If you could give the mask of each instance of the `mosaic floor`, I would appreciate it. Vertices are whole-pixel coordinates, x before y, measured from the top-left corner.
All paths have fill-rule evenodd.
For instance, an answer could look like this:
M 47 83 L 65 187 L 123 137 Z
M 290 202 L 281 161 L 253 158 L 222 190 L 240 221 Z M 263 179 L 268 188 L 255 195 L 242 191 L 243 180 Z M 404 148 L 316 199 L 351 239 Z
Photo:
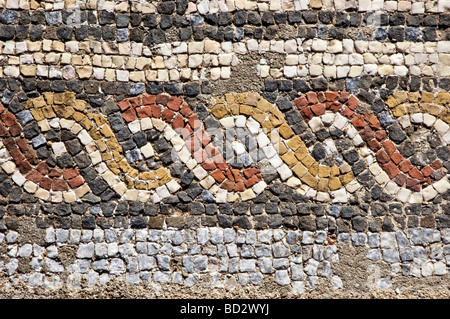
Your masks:
M 401 277 L 412 287 L 417 280 L 437 279 L 448 283 L 450 260 L 450 30 L 449 1 L 315 0 L 108 1 L 80 0 L 52 1 L 2 0 L 0 18 L 0 274 L 5 289 L 13 292 L 17 284 L 53 290 L 105 287 L 113 280 L 136 286 L 147 284 L 156 292 L 175 287 L 194 289 L 198 283 L 208 279 L 210 289 L 230 291 L 246 286 L 257 292 L 268 282 L 296 297 L 326 284 L 329 291 L 348 292 L 354 281 L 364 281 L 363 289 L 394 290 Z M 353 280 L 349 274 L 349 252 L 359 252 Z

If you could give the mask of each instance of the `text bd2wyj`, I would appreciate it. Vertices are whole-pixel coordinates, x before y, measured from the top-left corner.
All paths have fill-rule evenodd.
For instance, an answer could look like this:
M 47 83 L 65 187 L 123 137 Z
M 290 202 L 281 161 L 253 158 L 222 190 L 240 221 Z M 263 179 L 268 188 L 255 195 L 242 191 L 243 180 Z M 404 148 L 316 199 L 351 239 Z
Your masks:
M 179 309 L 179 314 L 184 315 L 205 315 L 209 317 L 213 315 L 223 314 L 238 315 L 260 315 L 269 316 L 269 303 L 219 303 L 212 305 L 201 305 L 189 303 L 181 305 Z

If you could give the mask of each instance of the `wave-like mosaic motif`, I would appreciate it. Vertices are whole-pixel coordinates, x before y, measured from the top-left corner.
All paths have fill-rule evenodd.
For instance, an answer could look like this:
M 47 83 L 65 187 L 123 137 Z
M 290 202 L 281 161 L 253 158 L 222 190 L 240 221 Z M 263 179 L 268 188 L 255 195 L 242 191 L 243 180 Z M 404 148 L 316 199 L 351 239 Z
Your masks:
M 263 176 L 267 174 L 276 174 L 279 180 L 287 183 L 322 202 L 330 195 L 335 202 L 346 202 L 350 194 L 362 187 L 354 176 L 367 168 L 383 189 L 403 202 L 416 202 L 427 201 L 446 191 L 450 185 L 441 161 L 437 159 L 421 167 L 401 155 L 396 146 L 407 138 L 401 127 L 406 121 L 437 132 L 441 145 L 446 146 L 450 140 L 448 110 L 438 104 L 420 103 L 415 106 L 406 105 L 393 97 L 386 102 L 393 110 L 394 117 L 401 116 L 401 122 L 390 117 L 379 119 L 371 110 L 361 114 L 355 112 L 360 105 L 359 99 L 347 92 L 308 92 L 293 101 L 300 111 L 296 118 L 287 119 L 278 107 L 255 93 L 228 94 L 211 102 L 210 112 L 217 121 L 217 126 L 207 129 L 197 115 L 182 98 L 168 95 L 143 95 L 125 99 L 116 104 L 119 111 L 107 117 L 99 113 L 91 113 L 84 101 L 75 99 L 74 93 L 47 94 L 27 101 L 26 109 L 15 115 L 3 107 L 1 116 L 2 158 L 1 168 L 11 176 L 14 182 L 40 199 L 55 202 L 73 202 L 81 199 L 86 193 L 109 186 L 124 200 L 156 203 L 181 189 L 180 180 L 172 177 L 169 170 L 162 166 L 156 169 L 145 168 L 141 164 L 158 156 L 157 151 L 164 152 L 171 146 L 170 156 L 173 162 L 179 161 L 186 166 L 206 193 L 205 198 L 220 202 L 253 199 L 268 186 Z M 79 170 L 87 167 L 94 167 L 99 179 L 93 189 L 84 179 Z M 290 124 L 295 125 L 303 124 L 305 133 L 318 135 L 320 142 L 313 145 L 305 137 L 295 133 Z M 331 135 L 336 135 L 348 141 L 348 148 L 341 156 Z M 119 141 L 125 133 L 136 141 L 132 147 L 124 147 Z M 160 139 L 152 142 L 147 137 L 150 130 L 161 132 Z M 40 159 L 44 151 L 54 160 L 54 166 Z M 447 96 L 442 93 L 435 98 L 445 105 Z M 61 136 L 53 139 L 54 130 L 60 130 Z M 24 130 L 34 124 L 34 132 Z

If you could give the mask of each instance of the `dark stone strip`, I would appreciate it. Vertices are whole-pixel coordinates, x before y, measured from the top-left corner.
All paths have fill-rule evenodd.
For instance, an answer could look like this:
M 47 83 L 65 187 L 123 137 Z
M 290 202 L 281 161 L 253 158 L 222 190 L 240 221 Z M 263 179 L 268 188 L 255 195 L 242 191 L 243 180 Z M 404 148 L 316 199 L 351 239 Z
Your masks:
M 265 203 L 246 203 L 239 208 L 235 207 L 236 211 L 230 212 L 226 206 L 236 206 L 235 204 L 208 204 L 210 209 L 214 206 L 215 214 L 198 213 L 198 209 L 207 205 L 198 202 L 186 205 L 191 208 L 182 214 L 173 215 L 173 211 L 179 211 L 178 207 L 164 204 L 113 202 L 91 205 L 85 203 L 52 205 L 46 204 L 10 204 L 0 209 L 0 221 L 4 222 L 5 227 L 3 231 L 8 229 L 15 230 L 19 228 L 21 217 L 32 217 L 36 219 L 36 227 L 41 228 L 53 227 L 60 228 L 81 228 L 85 229 L 118 227 L 131 228 L 163 228 L 164 221 L 168 227 L 181 228 L 188 228 L 204 226 L 213 227 L 217 226 L 226 228 L 235 226 L 246 229 L 285 228 L 307 231 L 326 230 L 331 234 L 353 231 L 360 232 L 379 232 L 401 230 L 420 227 L 439 229 L 450 227 L 449 204 L 436 205 L 430 204 L 408 204 L 403 207 L 401 203 L 391 202 L 387 203 L 373 202 L 365 209 L 359 205 L 314 204 L 309 202 L 293 203 L 277 203 L 274 207 L 271 200 Z
M 172 1 L 165 1 L 160 4 L 157 13 L 142 14 L 134 12 L 118 13 L 100 10 L 96 11 L 87 9 L 83 10 L 67 9 L 51 11 L 35 10 L 16 10 L 6 9 L 0 10 L 0 23 L 10 25 L 48 25 L 52 26 L 82 24 L 98 25 L 102 26 L 115 24 L 119 27 L 126 27 L 131 26 L 136 27 L 141 25 L 153 28 L 159 25 L 170 16 L 177 26 L 198 25 L 206 24 L 223 26 L 232 25 L 241 26 L 246 24 L 258 26 L 263 25 L 304 24 L 331 24 L 340 27 L 350 27 L 371 26 L 375 24 L 381 26 L 399 26 L 448 27 L 450 23 L 450 14 L 443 13 L 439 14 L 430 13 L 414 14 L 398 12 L 386 13 L 378 13 L 342 12 L 319 10 L 308 10 L 292 12 L 274 12 L 242 11 L 201 14 L 197 13 L 191 14 L 189 20 L 184 10 L 168 10 L 164 7 L 174 8 Z
M 156 14 L 118 13 L 103 11 L 79 10 L 66 9 L 59 11 L 17 11 L 4 9 L 0 15 L 0 40 L 12 40 L 21 41 L 28 39 L 35 41 L 45 39 L 68 41 L 74 40 L 81 41 L 90 38 L 100 41 L 114 41 L 118 42 L 133 41 L 150 45 L 168 41 L 165 32 L 170 33 L 170 41 L 202 40 L 206 38 L 222 41 L 241 41 L 244 37 L 259 39 L 286 39 L 286 30 L 298 37 L 311 39 L 316 37 L 334 39 L 350 38 L 355 40 L 402 41 L 434 41 L 450 39 L 450 34 L 447 30 L 450 23 L 450 14 L 430 14 L 416 15 L 393 12 L 389 14 L 323 11 L 307 11 L 283 13 L 244 11 L 226 12 L 205 15 L 193 14 L 189 17 L 165 10 Z
M 0 79 L 1 102 L 13 113 L 17 113 L 23 110 L 22 102 L 38 96 L 44 92 L 62 92 L 69 91 L 77 93 L 76 98 L 86 100 L 93 107 L 100 107 L 106 102 L 105 95 L 114 95 L 117 100 L 145 93 L 154 94 L 167 93 L 171 95 L 193 98 L 201 94 L 213 94 L 212 86 L 217 84 L 206 80 L 197 82 L 157 82 L 139 83 L 113 82 L 93 80 L 44 80 L 37 77 L 28 77 L 16 79 Z M 261 86 L 265 98 L 274 103 L 278 94 L 287 94 L 293 99 L 299 94 L 311 91 L 341 91 L 346 90 L 356 95 L 362 102 L 371 103 L 375 100 L 372 92 L 378 92 L 381 97 L 385 97 L 398 90 L 404 90 L 412 92 L 424 91 L 431 92 L 436 89 L 450 91 L 450 78 L 423 77 L 409 76 L 402 77 L 398 76 L 375 76 L 365 75 L 357 78 L 329 79 L 322 77 L 315 77 L 277 80 L 269 78 L 263 79 L 255 79 Z M 218 80 L 224 82 L 229 80 Z

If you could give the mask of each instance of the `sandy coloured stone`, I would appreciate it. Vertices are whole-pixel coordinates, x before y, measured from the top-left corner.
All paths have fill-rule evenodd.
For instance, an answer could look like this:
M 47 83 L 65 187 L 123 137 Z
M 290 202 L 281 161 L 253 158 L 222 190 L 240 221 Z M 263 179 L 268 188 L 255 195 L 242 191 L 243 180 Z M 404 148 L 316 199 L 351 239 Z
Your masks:
M 115 185 L 116 184 L 120 181 L 117 175 L 112 172 L 113 171 L 107 170 L 101 174 L 102 178 L 111 186 Z
M 53 107 L 51 106 L 45 106 L 47 107 L 43 107 L 42 110 L 43 114 L 45 118 L 53 118 L 57 115 L 54 112 Z
M 37 123 L 42 132 L 46 132 L 50 130 L 51 130 L 51 128 L 48 120 L 46 119 L 44 119 L 42 120 Z M 74 132 L 75 135 L 76 134 L 82 129 L 78 130 L 76 133 Z
M 302 163 L 298 163 L 294 168 L 293 171 L 295 175 L 300 178 L 304 176 L 307 172 L 308 174 L 308 170 Z
M 440 91 L 442 92 L 439 92 L 434 101 L 436 103 L 443 106 L 450 102 L 450 93 L 444 91 Z
M 82 112 L 85 110 L 86 110 L 87 106 L 87 102 L 83 100 L 79 100 L 77 99 L 73 105 L 74 108 L 79 111 Z
M 388 64 L 378 65 L 378 74 L 381 76 L 385 76 L 394 74 L 394 67 L 391 65 Z
M 332 177 L 329 179 L 329 183 L 328 185 L 331 191 L 334 191 L 339 189 L 343 186 L 342 185 L 339 178 L 337 177 Z
M 65 191 L 67 192 L 63 192 L 63 194 L 64 202 L 68 203 L 72 203 L 77 201 L 77 197 L 75 192 L 73 191 Z
M 328 78 L 335 79 L 337 76 L 337 67 L 334 65 L 330 66 L 326 65 L 325 67 L 324 65 L 324 69 L 323 73 L 326 78 Z
M 289 151 L 288 149 L 283 142 L 279 142 L 274 145 L 275 147 L 278 151 L 278 153 L 280 156 L 288 152 Z M 297 158 L 296 161 L 298 162 Z
M 298 163 L 298 159 L 297 159 L 292 151 L 290 151 L 281 156 L 282 160 L 291 168 L 297 164 Z
M 143 181 L 135 181 L 134 183 L 134 187 L 139 190 L 147 190 L 148 188 L 148 183 Z
M 84 195 L 90 191 L 90 188 L 88 184 L 85 183 L 75 189 L 75 193 L 78 198 L 82 198 Z
M 309 4 L 311 8 L 316 9 L 321 9 L 323 5 L 322 2 L 322 0 L 311 0 Z
M 290 148 L 295 152 L 296 151 L 301 147 L 305 145 L 304 144 L 300 137 L 296 135 L 289 140 L 288 139 L 287 145 Z
M 408 92 L 408 98 L 409 102 L 418 102 L 421 97 L 421 94 L 418 92 Z
M 439 114 L 439 118 L 445 122 L 445 123 L 450 124 L 450 110 L 446 109 L 443 109 L 441 113 Z
M 102 152 L 106 152 L 107 150 L 107 148 L 106 143 L 104 139 L 98 139 L 100 140 L 96 140 L 95 143 L 100 151 Z M 112 159 L 112 154 L 111 153 L 107 153 L 111 155 L 111 157 L 108 158 L 111 159 Z
M 113 158 L 111 153 L 107 152 L 101 151 L 102 152 L 101 155 L 102 162 L 106 162 L 112 160 Z
M 145 72 L 143 71 L 132 71 L 134 72 L 130 72 L 129 77 L 130 81 L 137 82 L 144 82 L 145 80 Z
M 121 171 L 127 173 L 128 173 L 128 172 L 130 168 L 129 164 L 128 163 L 125 159 L 122 159 L 122 160 L 118 162 L 118 165 Z
M 251 116 L 257 121 L 260 123 L 263 123 L 265 121 L 266 117 L 266 113 L 257 108 L 253 108 L 253 111 Z
M 91 76 L 93 72 L 93 68 L 92 67 L 84 66 L 77 66 L 76 69 L 77 74 L 80 79 L 89 79 Z
M 226 100 L 227 104 L 230 104 L 237 103 L 237 101 L 235 99 L 235 95 L 232 93 L 226 93 L 225 96 L 225 102 Z
M 339 53 L 343 51 L 343 45 L 341 41 L 337 40 L 332 40 L 328 43 L 327 52 L 335 54 L 335 53 Z
M 53 103 L 53 93 L 51 92 L 44 92 L 43 95 L 47 104 L 48 105 L 52 105 Z
M 350 182 L 355 178 L 352 172 L 347 172 L 349 173 L 344 174 L 339 177 L 342 184 L 345 185 Z
M 436 104 L 429 104 L 428 113 L 432 114 L 430 115 L 435 115 L 435 116 L 440 114 L 443 109 L 443 107 Z
M 205 189 L 210 189 L 212 185 L 216 184 L 215 183 L 215 179 L 211 176 L 207 176 L 206 178 L 201 181 L 200 182 L 199 184 Z
M 94 126 L 88 131 L 90 136 L 95 140 L 97 140 L 102 139 L 102 135 L 101 134 L 98 130 L 96 126 L 95 128 Z
M 298 65 L 298 61 L 299 59 L 298 55 L 292 54 L 290 54 L 286 56 L 285 64 L 288 66 L 294 66 Z M 289 48 L 289 51 L 291 51 L 291 48 Z M 294 41 L 295 43 L 295 40 Z
M 211 112 L 216 118 L 221 119 L 223 117 L 228 113 L 224 105 L 217 105 L 213 108 L 212 108 Z
M 312 156 L 308 154 L 309 155 L 307 155 L 302 159 L 301 160 L 301 161 L 305 166 L 309 168 L 310 167 L 314 164 L 316 163 L 316 162 Z
M 32 115 L 36 121 L 40 121 L 44 119 L 45 118 L 43 113 L 42 110 L 38 109 L 32 109 L 31 112 Z
M 99 151 L 95 151 L 95 152 L 89 154 L 89 156 L 91 160 L 93 165 L 95 165 L 101 162 L 102 160 L 102 159 L 101 155 Z
M 67 107 L 62 107 L 62 111 L 61 113 L 63 118 L 66 119 L 70 119 L 74 113 L 75 111 L 73 107 L 69 107 L 65 106 Z
M 10 174 L 14 173 L 15 169 L 16 169 L 16 165 L 11 161 L 7 161 L 2 164 L 1 165 L 2 169 L 8 174 Z
M 305 145 L 302 145 L 300 148 L 299 147 L 295 153 L 295 155 L 300 161 L 302 160 L 309 154 L 308 150 Z
M 128 172 L 128 176 L 132 178 L 132 179 L 136 179 L 139 175 L 139 171 L 138 170 L 134 168 L 130 168 Z
M 408 111 L 408 113 L 416 113 L 421 112 L 426 113 L 430 113 L 431 104 L 429 103 L 422 103 L 424 102 L 418 104 L 414 104 L 414 107 L 409 106 Z M 432 114 L 435 115 L 437 114 Z
M 228 104 L 226 107 L 227 112 L 226 115 L 239 115 L 239 104 L 235 103 L 231 103 L 233 104 Z
M 37 67 L 34 65 L 21 65 L 20 67 L 20 71 L 23 76 L 35 76 L 37 71 Z
M 422 99 L 421 97 L 422 102 L 426 103 L 430 103 L 433 102 L 434 96 L 435 95 L 431 92 L 423 92 L 422 95 Z M 411 102 L 411 99 L 410 100 Z
M 261 123 L 262 128 L 264 128 L 266 132 L 271 132 L 273 128 L 274 130 L 274 126 L 272 122 L 273 121 L 267 120 L 265 120 L 265 121 Z
M 273 127 L 277 127 L 283 124 L 284 123 L 285 123 L 283 119 L 281 119 L 276 116 L 272 114 L 269 115 L 269 120 L 270 120 L 273 126 Z
M 113 138 L 106 140 L 106 144 L 110 150 L 113 150 L 113 155 L 116 154 L 120 156 L 119 150 L 119 148 L 121 152 L 121 148 L 117 140 L 118 139 Z M 116 156 L 115 157 L 116 159 Z
M 32 100 L 32 106 L 36 108 L 40 108 L 46 105 L 47 105 L 47 103 L 43 96 L 39 96 L 41 97 L 38 97 Z M 30 99 L 29 101 L 31 101 Z M 30 106 L 31 108 L 31 105 Z
M 72 115 L 73 120 L 74 120 L 79 123 L 80 122 L 82 122 L 86 117 L 86 115 L 84 113 L 78 112 L 75 111 Z
M 123 161 L 123 157 L 121 151 L 122 153 L 122 147 L 116 142 L 118 141 L 112 141 L 114 142 L 110 144 L 113 145 L 117 145 L 117 148 L 111 148 L 109 142 L 114 139 L 108 139 L 110 140 L 106 141 L 106 145 L 108 145 L 108 148 L 113 150 L 112 152 L 113 158 L 116 163 L 119 163 Z
M 237 93 L 235 96 L 235 103 L 242 104 L 248 104 L 246 103 L 247 99 L 247 93 Z
M 318 179 L 310 174 L 308 171 L 304 176 L 300 177 L 301 180 L 309 186 L 315 189 L 317 188 L 318 183 Z
M 395 117 L 400 117 L 406 114 L 407 112 L 404 106 L 403 105 L 399 105 L 393 109 L 392 112 Z
M 249 105 L 243 104 L 241 104 L 239 108 L 239 113 L 244 115 L 251 116 L 253 112 L 253 107 Z
M 132 201 L 137 201 L 138 199 L 138 190 L 132 189 L 128 189 L 123 196 L 124 201 L 125 200 Z
M 335 166 L 331 166 L 333 167 L 330 167 L 330 176 L 338 176 L 340 175 L 340 171 L 339 167 Z
M 62 95 L 62 101 L 64 105 L 68 106 L 72 106 L 74 103 L 76 95 L 75 92 L 64 92 Z
M 279 133 L 284 139 L 288 139 L 294 136 L 294 133 L 290 127 L 286 122 L 279 127 Z
M 101 126 L 105 124 L 107 121 L 105 117 L 101 114 L 97 114 L 93 116 L 93 118 L 97 126 Z
M 425 103 L 407 103 L 403 105 L 406 109 L 406 111 L 408 114 L 412 114 L 421 112 L 422 106 L 421 108 L 420 104 L 427 104 Z
M 282 112 L 276 107 L 272 107 L 270 110 L 270 114 L 271 113 L 275 116 L 280 119 L 283 119 L 284 121 L 284 116 Z
M 408 96 L 407 92 L 403 91 L 398 91 L 393 94 L 393 97 L 397 100 L 398 104 L 402 103 L 407 101 L 408 97 Z
M 151 180 L 155 180 L 156 176 L 156 173 L 154 172 L 142 172 L 140 173 L 139 174 L 139 179 L 147 181 Z
M 147 182 L 147 186 L 149 190 L 154 189 L 155 189 L 160 186 L 158 182 L 159 181 L 149 181 L 151 182 Z
M 256 107 L 262 111 L 265 112 L 269 112 L 272 108 L 273 107 L 271 103 L 264 99 L 260 99 L 257 104 Z
M 398 105 L 400 103 L 392 96 L 390 96 L 385 103 L 389 108 L 392 108 Z
M 74 123 L 71 129 L 72 133 L 77 134 L 83 129 L 82 126 L 75 122 Z
M 317 191 L 322 192 L 327 192 L 328 190 L 328 186 L 329 182 L 328 178 L 319 178 L 317 186 Z
M 309 172 L 314 176 L 316 176 L 318 173 L 319 167 L 319 163 L 315 162 L 316 163 L 312 163 L 314 164 L 310 166 L 312 167 L 309 167 Z
M 57 104 L 55 103 L 52 107 L 54 112 L 55 112 L 57 116 L 64 118 L 65 107 L 61 104 Z
M 318 175 L 320 178 L 329 177 L 330 175 L 330 168 L 329 166 L 319 165 L 318 174 Z

